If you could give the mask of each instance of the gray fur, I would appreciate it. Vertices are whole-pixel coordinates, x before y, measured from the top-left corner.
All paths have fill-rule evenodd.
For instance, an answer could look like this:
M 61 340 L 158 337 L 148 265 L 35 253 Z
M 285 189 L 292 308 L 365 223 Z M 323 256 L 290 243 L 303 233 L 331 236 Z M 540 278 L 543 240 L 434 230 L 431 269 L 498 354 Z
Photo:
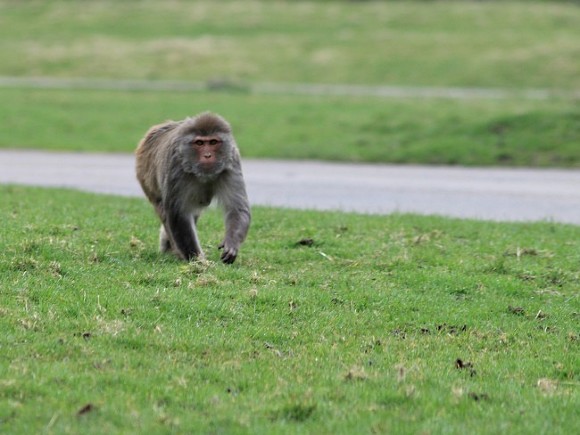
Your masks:
M 231 263 L 235 261 L 238 251 L 247 234 L 251 220 L 250 208 L 242 172 L 240 155 L 229 124 L 217 114 L 204 113 L 178 122 L 170 121 L 151 128 L 140 143 L 136 151 L 137 163 L 137 177 L 147 197 L 153 205 L 161 221 L 159 243 L 161 252 L 171 251 L 185 260 L 203 256 L 197 233 L 197 221 L 202 212 L 211 202 L 215 196 L 223 208 L 226 232 L 220 247 L 223 251 L 221 256 L 222 262 Z M 217 162 L 209 167 L 200 163 L 192 146 L 192 142 L 196 136 L 218 136 L 223 143 L 216 151 Z

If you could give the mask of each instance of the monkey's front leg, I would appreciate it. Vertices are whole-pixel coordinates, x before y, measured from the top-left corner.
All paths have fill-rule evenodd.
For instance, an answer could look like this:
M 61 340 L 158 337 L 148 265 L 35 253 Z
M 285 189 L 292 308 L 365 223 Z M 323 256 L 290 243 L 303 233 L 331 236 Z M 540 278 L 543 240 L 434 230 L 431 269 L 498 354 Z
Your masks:
M 251 219 L 251 216 L 249 210 L 244 208 L 244 209 L 236 211 L 231 211 L 227 213 L 225 218 L 226 234 L 223 242 L 219 245 L 219 249 L 223 249 L 221 256 L 221 261 L 227 264 L 232 264 L 236 258 L 241 244 L 244 240 L 247 234 Z
M 203 253 L 197 235 L 193 219 L 191 215 L 175 210 L 171 210 L 167 215 L 165 226 L 175 252 L 182 258 L 189 261 L 194 258 L 199 257 L 203 258 Z

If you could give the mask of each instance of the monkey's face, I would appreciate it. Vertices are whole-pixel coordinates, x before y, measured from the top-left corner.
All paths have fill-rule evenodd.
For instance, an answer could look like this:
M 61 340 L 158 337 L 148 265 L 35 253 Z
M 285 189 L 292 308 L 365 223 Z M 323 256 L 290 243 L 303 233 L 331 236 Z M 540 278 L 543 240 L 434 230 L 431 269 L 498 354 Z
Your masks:
M 227 142 L 220 135 L 196 135 L 187 137 L 182 143 L 182 155 L 184 159 L 183 164 L 186 171 L 202 177 L 217 176 L 225 167 L 224 149 L 227 147 Z
M 192 146 L 194 149 L 196 155 L 196 159 L 200 166 L 211 170 L 216 165 L 218 154 L 224 142 L 217 136 L 196 136 L 192 142 Z

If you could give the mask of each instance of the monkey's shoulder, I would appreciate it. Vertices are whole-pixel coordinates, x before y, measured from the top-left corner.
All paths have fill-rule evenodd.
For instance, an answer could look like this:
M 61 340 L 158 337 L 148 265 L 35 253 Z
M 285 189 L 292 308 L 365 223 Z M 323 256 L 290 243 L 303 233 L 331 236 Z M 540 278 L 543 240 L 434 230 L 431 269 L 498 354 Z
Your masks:
M 143 143 L 151 143 L 159 141 L 163 137 L 174 130 L 181 125 L 181 121 L 178 122 L 174 121 L 166 121 L 166 122 L 152 126 L 147 132 L 143 140 Z

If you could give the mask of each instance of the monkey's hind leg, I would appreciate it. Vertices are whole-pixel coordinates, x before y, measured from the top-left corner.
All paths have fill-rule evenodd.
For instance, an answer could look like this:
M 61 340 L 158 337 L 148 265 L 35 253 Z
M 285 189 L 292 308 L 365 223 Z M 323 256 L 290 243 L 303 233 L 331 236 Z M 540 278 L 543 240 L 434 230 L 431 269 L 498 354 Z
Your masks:
M 159 237 L 159 248 L 161 253 L 171 253 L 179 257 L 180 257 L 179 253 L 174 247 L 171 241 L 163 224 L 160 226 Z M 197 239 L 197 234 L 194 226 L 192 229 L 194 233 L 194 241 L 196 248 L 197 255 L 195 256 L 199 259 L 205 259 L 205 256 Z
M 160 228 L 159 235 L 159 246 L 160 252 L 164 253 L 168 252 L 172 252 L 173 250 L 170 239 L 169 238 L 166 232 L 165 228 L 163 224 L 162 223 Z

